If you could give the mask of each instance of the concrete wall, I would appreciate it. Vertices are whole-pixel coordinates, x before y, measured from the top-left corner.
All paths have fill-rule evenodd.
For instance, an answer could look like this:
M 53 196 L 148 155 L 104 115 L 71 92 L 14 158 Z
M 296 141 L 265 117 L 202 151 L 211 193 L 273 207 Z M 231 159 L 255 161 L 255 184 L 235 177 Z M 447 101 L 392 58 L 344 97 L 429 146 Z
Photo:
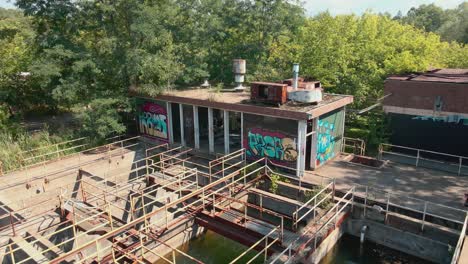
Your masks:
M 325 114 L 319 117 L 319 120 L 317 126 L 317 142 L 312 142 L 312 144 L 317 144 L 317 152 L 315 160 L 315 168 L 323 165 L 330 160 L 340 153 L 344 129 L 344 125 L 345 113 L 343 108 L 330 112 Z
M 263 157 L 267 157 L 276 163 L 289 167 L 296 168 L 296 164 L 299 154 L 297 142 L 298 138 L 298 121 L 294 120 L 277 118 L 272 117 L 248 114 L 244 114 L 243 146 L 247 151 L 247 158 L 254 160 L 259 159 Z
M 365 235 L 365 239 L 384 246 L 430 261 L 438 263 L 446 263 L 450 262 L 451 254 L 449 251 L 449 245 L 433 240 L 411 233 L 407 232 L 382 224 L 364 219 L 349 219 L 346 223 L 346 232 L 355 236 L 359 236 L 362 226 L 367 225 L 368 227 Z

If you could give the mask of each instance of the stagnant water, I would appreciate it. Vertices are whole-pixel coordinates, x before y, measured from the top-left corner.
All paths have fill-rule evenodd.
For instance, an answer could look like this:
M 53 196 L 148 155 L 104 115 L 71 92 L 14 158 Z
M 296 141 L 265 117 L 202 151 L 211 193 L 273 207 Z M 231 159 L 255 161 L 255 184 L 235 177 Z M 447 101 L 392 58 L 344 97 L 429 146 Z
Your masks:
M 325 257 L 321 262 L 321 264 L 430 264 L 433 263 L 383 246 L 379 245 L 369 241 L 365 241 L 363 245 L 360 244 L 359 238 L 349 235 L 344 235 Z
M 367 241 L 361 246 L 358 238 L 350 235 L 344 235 L 320 263 L 323 264 L 432 264 L 432 263 L 404 253 Z M 179 249 L 193 257 L 207 264 L 217 264 L 228 263 L 233 260 L 248 248 L 245 246 L 211 231 L 207 231 L 206 233 L 184 245 Z M 236 263 L 246 263 L 259 252 L 252 251 Z M 194 263 L 180 254 L 176 254 L 176 263 Z M 258 258 L 250 263 L 264 263 L 262 254 Z M 156 263 L 167 263 L 163 261 Z M 172 256 L 167 256 L 170 260 Z
M 245 251 L 248 247 L 220 235 L 211 231 L 207 231 L 206 233 L 193 240 L 179 248 L 180 250 L 201 261 L 208 264 L 214 264 L 229 263 Z M 236 263 L 246 263 L 258 253 L 257 251 L 252 251 Z M 195 263 L 180 254 L 176 254 L 176 263 L 189 263 Z M 258 258 L 251 262 L 252 263 L 257 264 L 264 263 L 264 258 L 262 254 Z M 158 263 L 168 263 L 163 261 Z

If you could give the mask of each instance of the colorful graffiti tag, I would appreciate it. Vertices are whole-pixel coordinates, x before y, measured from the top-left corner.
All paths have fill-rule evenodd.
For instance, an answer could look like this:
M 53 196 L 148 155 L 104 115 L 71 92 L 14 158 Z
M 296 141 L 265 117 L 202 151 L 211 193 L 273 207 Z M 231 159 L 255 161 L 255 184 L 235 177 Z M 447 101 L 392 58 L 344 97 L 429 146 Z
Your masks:
M 244 148 L 246 148 L 246 153 L 248 158 L 253 159 L 264 157 L 267 157 L 276 161 L 280 163 L 284 163 L 293 162 L 297 160 L 298 153 L 297 148 L 296 139 L 290 138 L 278 132 L 272 132 L 257 128 L 253 128 L 248 131 L 248 135 L 246 140 L 244 143 Z
M 151 102 L 147 102 L 142 105 L 141 110 L 139 114 L 139 122 L 140 132 L 147 135 L 156 137 L 163 140 L 168 140 L 168 126 L 167 113 L 166 109 L 159 105 L 155 103 Z
M 334 157 L 335 155 L 335 138 L 334 133 L 335 125 L 324 120 L 319 120 L 319 125 L 318 123 L 319 128 L 318 135 L 317 160 L 316 158 L 317 165 L 319 165 Z

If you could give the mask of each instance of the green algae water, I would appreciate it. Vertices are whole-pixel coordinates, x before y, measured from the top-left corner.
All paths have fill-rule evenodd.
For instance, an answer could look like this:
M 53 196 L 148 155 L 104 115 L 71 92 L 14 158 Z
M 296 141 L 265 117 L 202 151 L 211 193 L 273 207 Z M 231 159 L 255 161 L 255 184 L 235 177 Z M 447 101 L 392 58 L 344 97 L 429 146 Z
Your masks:
M 319 264 L 431 264 L 433 263 L 368 241 L 361 246 L 358 238 L 350 235 L 345 234 L 323 259 Z M 201 261 L 208 264 L 220 264 L 229 263 L 245 251 L 247 247 L 235 241 L 231 240 L 211 231 L 207 231 L 206 233 L 193 240 L 178 249 Z M 176 256 L 176 263 L 191 264 L 194 262 L 178 253 Z M 246 263 L 258 253 L 257 251 L 252 251 L 236 263 Z M 258 258 L 251 262 L 257 264 L 264 263 L 263 258 L 263 253 Z M 167 263 L 164 261 L 158 261 L 157 264 L 162 263 Z M 170 260 L 172 256 L 167 256 Z
M 398 251 L 379 245 L 369 241 L 365 241 L 363 245 L 360 244 L 359 238 L 345 234 L 323 259 L 319 264 L 431 264 L 433 263 Z
M 185 244 L 178 249 L 201 261 L 208 264 L 216 264 L 229 263 L 249 248 L 235 241 L 231 240 L 211 231 L 207 231 L 207 232 Z M 258 253 L 258 251 L 252 250 L 236 263 L 246 263 Z M 182 263 L 186 264 L 195 262 L 185 257 L 180 254 L 176 254 L 176 263 Z M 263 254 L 260 254 L 256 260 L 250 262 L 256 264 L 264 263 L 263 258 L 264 260 Z M 168 263 L 163 261 L 155 263 Z

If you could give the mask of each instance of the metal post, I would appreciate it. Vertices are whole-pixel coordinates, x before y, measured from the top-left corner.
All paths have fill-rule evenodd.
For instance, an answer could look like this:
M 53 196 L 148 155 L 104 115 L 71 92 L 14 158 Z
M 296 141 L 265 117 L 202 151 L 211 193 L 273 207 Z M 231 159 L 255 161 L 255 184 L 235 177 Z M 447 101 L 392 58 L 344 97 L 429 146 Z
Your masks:
M 260 209 L 261 207 L 260 213 L 260 217 L 263 218 L 263 196 L 262 194 L 258 194 L 260 195 Z
M 388 193 L 387 200 L 386 211 L 384 224 L 385 223 L 386 225 L 387 221 L 388 213 L 389 209 L 390 195 L 390 193 Z
M 213 192 L 212 198 L 213 196 L 212 200 L 213 198 L 212 207 L 212 216 L 216 215 L 215 214 L 215 195 Z
M 366 217 L 367 205 L 368 190 L 368 186 L 365 187 L 365 191 L 364 206 L 364 217 Z
M 247 206 L 244 206 L 244 220 L 245 218 L 244 223 L 244 227 L 246 227 L 247 219 Z
M 459 157 L 459 164 L 458 175 L 461 175 L 462 161 L 463 160 L 462 157 Z
M 266 262 L 268 255 L 267 257 L 268 247 L 268 236 L 266 236 L 265 239 L 265 249 L 264 258 L 264 262 Z
M 415 163 L 416 167 L 418 167 L 420 155 L 420 152 L 418 148 L 417 152 L 416 165 Z
M 14 238 L 16 235 L 15 226 L 14 224 L 12 212 L 10 212 L 10 223 L 12 230 Z
M 428 202 L 426 201 L 424 204 L 424 208 L 422 222 L 421 230 L 422 232 L 424 231 L 425 221 L 426 214 L 427 210 L 427 206 Z

